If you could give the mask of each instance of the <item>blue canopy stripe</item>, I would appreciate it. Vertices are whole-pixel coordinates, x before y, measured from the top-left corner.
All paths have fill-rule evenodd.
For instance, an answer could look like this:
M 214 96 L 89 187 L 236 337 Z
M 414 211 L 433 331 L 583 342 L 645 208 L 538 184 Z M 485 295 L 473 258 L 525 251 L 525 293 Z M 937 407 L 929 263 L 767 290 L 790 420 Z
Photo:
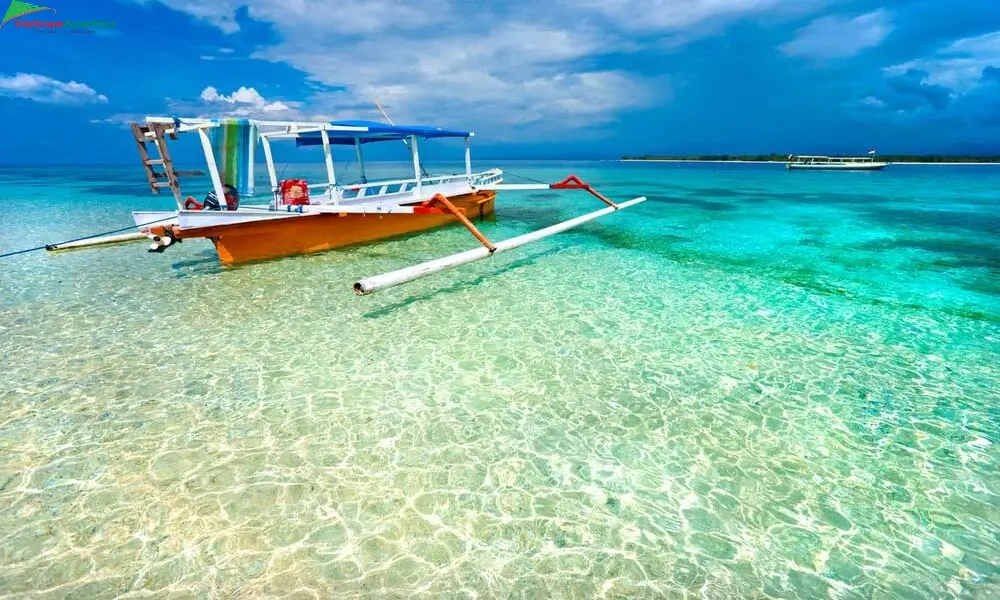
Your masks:
M 405 140 L 412 136 L 423 138 L 463 138 L 471 136 L 472 132 L 444 129 L 430 126 L 410 125 L 392 125 L 373 121 L 359 120 L 331 121 L 332 126 L 353 127 L 363 127 L 368 130 L 363 132 L 357 131 L 348 132 L 326 131 L 331 145 L 354 145 L 356 139 L 361 143 L 366 143 L 395 140 Z M 296 137 L 296 145 L 300 147 L 307 146 L 322 145 L 322 135 L 320 131 L 303 133 Z

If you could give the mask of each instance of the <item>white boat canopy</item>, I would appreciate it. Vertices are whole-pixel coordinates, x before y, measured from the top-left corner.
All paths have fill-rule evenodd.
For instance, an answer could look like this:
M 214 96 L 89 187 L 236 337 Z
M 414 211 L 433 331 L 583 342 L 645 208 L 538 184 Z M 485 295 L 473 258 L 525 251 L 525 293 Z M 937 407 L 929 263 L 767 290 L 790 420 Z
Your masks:
M 363 183 L 367 182 L 362 149 L 363 144 L 387 141 L 401 141 L 407 145 L 412 156 L 417 193 L 421 187 L 422 171 L 419 154 L 418 141 L 434 138 L 463 138 L 465 142 L 465 176 L 470 185 L 473 181 L 470 140 L 475 134 L 470 131 L 453 130 L 423 125 L 397 125 L 365 120 L 351 120 L 327 122 L 292 121 L 271 121 L 248 119 L 230 119 L 162 117 L 146 117 L 147 124 L 158 124 L 161 128 L 161 135 L 174 135 L 187 132 L 197 132 L 200 136 L 209 176 L 216 196 L 220 198 L 225 197 L 223 177 L 216 159 L 213 140 L 208 132 L 219 127 L 234 125 L 245 130 L 244 139 L 235 153 L 237 164 L 230 167 L 239 171 L 245 186 L 236 186 L 242 194 L 253 196 L 254 164 L 254 149 L 259 139 L 263 148 L 272 194 L 276 199 L 279 192 L 279 183 L 270 141 L 294 140 L 297 147 L 322 146 L 328 179 L 325 185 L 336 205 L 339 201 L 332 192 L 337 184 L 331 147 L 337 145 L 354 145 Z M 179 190 L 174 190 L 179 210 L 184 208 Z M 153 139 L 156 132 L 150 132 L 143 135 Z M 233 160 L 228 154 L 219 158 Z

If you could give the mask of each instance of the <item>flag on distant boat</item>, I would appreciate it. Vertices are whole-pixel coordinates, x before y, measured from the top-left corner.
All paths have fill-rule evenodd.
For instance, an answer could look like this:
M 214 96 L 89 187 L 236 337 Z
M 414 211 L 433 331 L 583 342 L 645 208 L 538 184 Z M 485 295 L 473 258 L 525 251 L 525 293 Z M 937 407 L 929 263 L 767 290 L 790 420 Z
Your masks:
M 876 153 L 875 149 L 873 149 L 868 152 L 869 155 L 874 155 Z
M 223 184 L 233 185 L 241 196 L 254 194 L 254 151 L 257 141 L 258 134 L 256 125 L 245 119 L 222 119 L 219 126 L 211 129 L 211 140 Z

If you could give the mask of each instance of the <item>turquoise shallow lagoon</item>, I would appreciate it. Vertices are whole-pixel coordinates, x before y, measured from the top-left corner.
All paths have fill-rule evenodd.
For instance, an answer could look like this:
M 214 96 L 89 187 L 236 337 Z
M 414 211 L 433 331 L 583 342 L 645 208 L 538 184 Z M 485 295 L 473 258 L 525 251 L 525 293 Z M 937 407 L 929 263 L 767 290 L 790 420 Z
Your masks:
M 460 226 L 371 246 L 227 269 L 219 267 L 208 242 L 190 241 L 153 255 L 142 244 L 60 254 L 41 252 L 0 260 L 0 596 L 14 598 L 409 598 L 996 598 L 1000 586 L 1000 167 L 894 166 L 880 173 L 789 173 L 778 165 L 718 165 L 512 162 L 498 165 L 520 175 L 550 181 L 575 172 L 617 200 L 645 193 L 649 202 L 532 246 L 364 298 L 352 295 L 354 280 L 475 246 Z M 149 196 L 138 168 L 0 168 L 0 253 L 120 227 L 134 208 L 170 207 L 170 198 Z M 582 192 L 503 194 L 484 232 L 499 240 L 602 207 Z

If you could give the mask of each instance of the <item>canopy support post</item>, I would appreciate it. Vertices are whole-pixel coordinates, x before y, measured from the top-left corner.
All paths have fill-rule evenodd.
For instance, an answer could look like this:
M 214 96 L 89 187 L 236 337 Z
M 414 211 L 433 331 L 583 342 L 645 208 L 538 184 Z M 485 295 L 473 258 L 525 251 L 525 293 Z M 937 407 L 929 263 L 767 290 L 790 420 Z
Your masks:
M 209 136 L 205 129 L 198 129 L 199 135 L 205 156 L 210 178 L 217 200 L 221 206 L 227 204 L 225 192 L 223 186 Z
M 258 137 L 260 132 L 259 127 L 254 121 L 250 121 L 250 142 L 248 146 L 247 161 L 247 173 L 248 195 L 253 196 L 255 185 L 255 151 Z M 239 181 L 236 186 L 239 187 Z
M 464 139 L 465 141 L 465 164 L 467 180 L 470 185 L 472 184 L 472 178 L 471 155 L 470 139 L 467 135 Z
M 356 153 L 356 155 L 360 170 L 360 177 L 362 183 L 367 183 L 365 168 L 361 146 L 359 137 L 354 138 Z
M 417 139 L 415 135 L 411 135 L 410 138 L 414 172 L 416 180 L 416 187 L 415 189 L 417 197 L 420 197 L 422 185 L 421 184 L 421 172 Z
M 270 142 L 267 137 L 262 135 L 261 139 L 265 157 L 266 165 L 271 185 L 274 206 L 277 207 L 279 199 L 279 186 L 271 149 Z
M 325 126 L 321 131 L 321 136 L 327 173 L 328 177 L 328 193 L 334 204 L 339 204 L 335 191 L 336 179 L 328 132 Z

